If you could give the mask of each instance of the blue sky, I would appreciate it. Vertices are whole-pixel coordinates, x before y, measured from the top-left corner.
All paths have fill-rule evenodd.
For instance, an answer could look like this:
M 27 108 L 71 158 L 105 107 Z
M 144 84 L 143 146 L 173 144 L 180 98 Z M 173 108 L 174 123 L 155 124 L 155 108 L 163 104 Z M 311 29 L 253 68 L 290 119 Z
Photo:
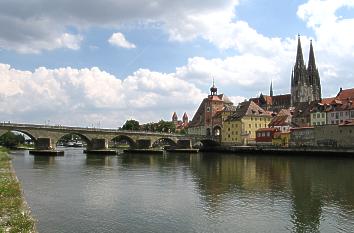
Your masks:
M 5 0 L 0 3 L 0 78 L 3 84 L 0 90 L 1 121 L 42 123 L 50 119 L 53 124 L 63 124 L 88 126 L 99 123 L 103 126 L 114 127 L 121 125 L 126 119 L 133 118 L 145 122 L 169 119 L 175 110 L 181 117 L 185 111 L 191 118 L 203 97 L 207 94 L 213 76 L 220 91 L 229 96 L 235 103 L 268 91 L 270 81 L 273 80 L 275 94 L 289 93 L 291 69 L 295 60 L 297 33 L 301 34 L 304 57 L 308 57 L 309 40 L 313 39 L 316 59 L 321 77 L 323 96 L 335 95 L 340 87 L 349 88 L 354 86 L 353 68 L 354 54 L 354 24 L 354 0 L 312 0 L 294 1 L 238 0 L 202 1 L 132 0 L 128 2 L 120 0 L 80 1 L 39 0 L 35 2 L 15 0 Z

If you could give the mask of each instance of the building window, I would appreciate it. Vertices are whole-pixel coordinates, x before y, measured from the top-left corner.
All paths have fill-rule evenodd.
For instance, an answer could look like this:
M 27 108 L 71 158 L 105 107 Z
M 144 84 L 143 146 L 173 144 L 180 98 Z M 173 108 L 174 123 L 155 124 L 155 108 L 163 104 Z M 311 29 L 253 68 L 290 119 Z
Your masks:
M 253 121 L 253 117 L 251 117 L 251 121 Z
M 228 128 L 228 131 L 230 131 L 230 128 Z
M 351 118 L 354 118 L 354 111 L 351 111 Z
M 255 128 L 257 128 L 257 122 L 255 125 Z
M 249 128 L 251 128 L 251 124 L 249 124 Z
M 334 117 L 334 113 L 331 113 L 331 117 Z
M 322 118 L 326 117 L 325 116 L 325 113 L 322 113 Z
M 345 116 L 348 116 L 349 114 L 350 113 L 346 111 L 345 114 Z
M 326 122 L 322 121 L 322 125 L 325 125 L 325 123 Z
M 210 112 L 210 107 L 207 107 L 207 112 Z
M 331 124 L 334 124 L 334 120 L 333 121 L 332 119 Z
M 335 113 L 335 119 L 339 119 L 339 113 L 337 113 L 339 112 Z
M 343 112 L 340 112 L 340 117 L 343 117 Z

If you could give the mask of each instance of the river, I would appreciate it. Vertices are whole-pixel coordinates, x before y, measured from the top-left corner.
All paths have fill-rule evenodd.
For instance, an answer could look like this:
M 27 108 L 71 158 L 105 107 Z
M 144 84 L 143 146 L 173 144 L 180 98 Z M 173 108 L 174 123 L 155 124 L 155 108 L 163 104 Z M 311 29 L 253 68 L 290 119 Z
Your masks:
M 354 232 L 354 159 L 342 158 L 327 158 L 296 156 L 233 155 L 229 154 L 167 154 L 163 155 L 123 154 L 116 156 L 86 156 L 81 149 L 65 149 L 65 157 L 38 157 L 29 155 L 27 151 L 12 152 L 13 162 L 16 173 L 22 184 L 26 199 L 32 211 L 33 216 L 38 220 L 37 227 L 39 232 L 48 233 L 71 232 L 135 232 L 285 232 Z

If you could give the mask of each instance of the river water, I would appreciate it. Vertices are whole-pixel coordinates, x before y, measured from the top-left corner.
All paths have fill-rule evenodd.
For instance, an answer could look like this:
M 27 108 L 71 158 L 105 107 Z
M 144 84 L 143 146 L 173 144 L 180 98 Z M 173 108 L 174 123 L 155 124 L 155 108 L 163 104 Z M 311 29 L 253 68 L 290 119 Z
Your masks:
M 342 158 L 333 159 L 327 158 L 296 156 L 277 156 L 214 154 L 176 154 L 154 155 L 136 154 L 112 156 L 86 156 L 81 149 L 65 149 L 65 157 L 35 157 L 24 151 L 12 152 L 13 162 L 16 173 L 22 184 L 27 202 L 31 208 L 33 216 L 38 220 L 37 227 L 39 231 L 44 233 L 75 232 L 164 232 L 281 232 L 354 232 L 354 159 Z

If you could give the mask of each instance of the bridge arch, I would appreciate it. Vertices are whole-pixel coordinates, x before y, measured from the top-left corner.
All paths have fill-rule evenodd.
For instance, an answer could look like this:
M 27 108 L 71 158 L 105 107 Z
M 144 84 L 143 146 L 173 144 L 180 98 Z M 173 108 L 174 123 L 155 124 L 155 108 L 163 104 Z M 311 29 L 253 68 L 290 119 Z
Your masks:
M 176 143 L 173 139 L 162 137 L 164 138 L 160 138 L 155 141 L 152 143 L 152 147 L 164 146 L 168 145 L 166 146 L 177 146 L 177 141 Z
M 36 144 L 37 140 L 38 139 L 29 132 L 24 130 L 12 129 L 10 130 L 6 130 L 0 131 L 0 137 L 4 136 L 6 133 L 11 132 L 15 132 L 23 134 L 30 138 L 33 143 Z
M 82 141 L 86 143 L 86 147 L 89 147 L 91 145 L 91 141 L 88 137 L 83 134 L 75 132 L 71 132 L 73 133 L 67 133 L 62 135 L 56 139 L 53 140 L 56 140 L 52 143 L 55 145 L 58 145 L 59 141 L 65 137 L 68 136 L 72 135 L 76 135 L 79 136 Z
M 118 142 L 116 143 L 126 142 L 130 147 L 131 148 L 136 148 L 137 146 L 136 142 L 130 137 L 125 135 L 120 135 L 115 137 L 110 141 L 114 143 Z

